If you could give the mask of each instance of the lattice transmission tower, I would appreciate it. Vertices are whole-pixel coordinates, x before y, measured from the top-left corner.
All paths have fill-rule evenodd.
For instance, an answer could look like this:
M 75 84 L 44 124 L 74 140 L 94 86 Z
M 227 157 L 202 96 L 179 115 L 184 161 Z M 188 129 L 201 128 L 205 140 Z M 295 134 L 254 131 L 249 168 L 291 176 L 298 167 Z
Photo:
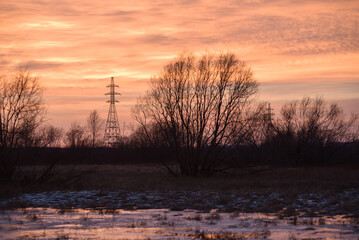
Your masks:
M 268 124 L 272 125 L 274 113 L 272 112 L 273 108 L 272 110 L 270 103 L 268 103 L 267 107 L 266 111 L 267 110 L 266 118 L 267 124 Z
M 273 109 L 271 107 L 270 103 L 268 103 L 267 108 L 267 112 L 265 116 L 265 123 L 267 126 L 267 136 L 270 136 L 274 134 L 273 118 L 274 114 L 272 111 Z
M 118 88 L 119 86 L 114 84 L 114 79 L 112 76 L 110 85 L 106 86 L 110 88 L 110 92 L 105 94 L 106 95 L 110 95 L 110 100 L 106 101 L 110 104 L 106 125 L 104 139 L 105 143 L 109 146 L 113 146 L 116 142 L 117 143 L 120 137 L 120 129 L 117 115 L 115 103 L 120 101 L 115 99 L 115 95 L 119 95 L 121 94 L 115 91 L 116 86 Z

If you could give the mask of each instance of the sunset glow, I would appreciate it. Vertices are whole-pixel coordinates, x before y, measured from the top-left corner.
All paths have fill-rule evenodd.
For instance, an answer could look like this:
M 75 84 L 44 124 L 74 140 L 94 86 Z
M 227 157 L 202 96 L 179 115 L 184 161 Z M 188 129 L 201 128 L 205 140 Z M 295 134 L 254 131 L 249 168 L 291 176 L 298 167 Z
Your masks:
M 26 67 L 34 74 L 39 76 L 42 83 L 46 88 L 45 98 L 48 108 L 47 118 L 50 124 L 67 128 L 73 120 L 83 123 L 91 110 L 96 109 L 104 120 L 107 115 L 108 107 L 106 93 L 106 86 L 113 75 L 121 93 L 117 107 L 119 122 L 132 122 L 131 109 L 139 96 L 144 95 L 149 78 L 159 72 L 168 61 L 183 52 L 202 53 L 206 51 L 214 52 L 233 51 L 252 68 L 255 77 L 260 83 L 258 101 L 272 101 L 274 108 L 285 101 L 302 98 L 304 96 L 322 96 L 331 102 L 337 102 L 343 106 L 347 112 L 359 112 L 359 7 L 358 0 L 329 1 L 325 0 L 312 1 L 268 0 L 206 1 L 95 1 L 45 0 L 41 1 L 29 0 L 20 1 L 2 0 L 0 4 L 0 71 L 4 73 Z

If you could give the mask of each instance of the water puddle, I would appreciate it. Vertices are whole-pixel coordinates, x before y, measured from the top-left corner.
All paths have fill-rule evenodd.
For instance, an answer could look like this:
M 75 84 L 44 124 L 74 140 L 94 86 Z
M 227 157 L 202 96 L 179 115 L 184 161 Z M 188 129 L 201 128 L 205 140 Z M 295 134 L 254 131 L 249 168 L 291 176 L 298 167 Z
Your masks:
M 0 214 L 0 239 L 301 239 L 305 238 L 316 239 L 359 239 L 359 227 L 356 220 L 342 216 L 302 217 L 279 217 L 275 214 L 237 213 L 223 213 L 215 210 L 204 212 L 195 210 L 173 211 L 166 209 L 131 210 L 113 209 L 72 209 L 32 208 L 25 208 L 12 210 L 3 210 Z

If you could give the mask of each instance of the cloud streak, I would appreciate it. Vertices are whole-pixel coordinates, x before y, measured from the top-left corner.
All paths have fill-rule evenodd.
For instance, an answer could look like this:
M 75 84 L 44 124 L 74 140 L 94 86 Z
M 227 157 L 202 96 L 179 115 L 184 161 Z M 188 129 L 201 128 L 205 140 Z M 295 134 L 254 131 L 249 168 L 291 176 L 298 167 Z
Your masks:
M 37 1 L 33 0 L 18 1 L 4 0 L 0 2 L 0 65 L 2 69 L 13 70 L 17 68 L 26 67 L 39 76 L 47 88 L 47 98 L 49 105 L 49 116 L 56 125 L 68 126 L 71 120 L 84 120 L 87 114 L 94 108 L 98 109 L 105 118 L 107 109 L 105 93 L 109 77 L 114 75 L 122 93 L 120 99 L 123 103 L 119 117 L 121 121 L 131 121 L 130 105 L 135 103 L 137 96 L 144 94 L 147 86 L 146 81 L 153 75 L 159 72 L 172 57 L 184 51 L 202 52 L 207 51 L 234 51 L 251 66 L 256 77 L 263 86 L 260 90 L 262 100 L 278 99 L 285 102 L 295 91 L 295 96 L 306 95 L 305 89 L 312 87 L 313 92 L 340 101 L 347 99 L 348 94 L 355 99 L 350 89 L 359 90 L 358 84 L 354 84 L 348 89 L 346 83 L 359 83 L 359 26 L 359 8 L 356 0 L 330 1 L 258 0 L 198 1 L 166 1 L 162 0 L 133 2 L 109 0 L 104 3 L 93 0 L 88 1 L 50 0 Z M 81 110 L 71 105 L 84 105 Z M 282 89 L 273 93 L 272 88 Z

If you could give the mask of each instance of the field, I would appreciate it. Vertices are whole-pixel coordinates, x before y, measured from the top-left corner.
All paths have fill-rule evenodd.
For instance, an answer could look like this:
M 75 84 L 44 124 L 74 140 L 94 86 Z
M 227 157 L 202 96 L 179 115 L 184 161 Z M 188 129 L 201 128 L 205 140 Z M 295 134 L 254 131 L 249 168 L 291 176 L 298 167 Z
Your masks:
M 161 166 L 149 164 L 138 164 L 134 165 L 68 165 L 58 166 L 51 182 L 45 183 L 30 183 L 6 184 L 2 186 L 2 207 L 8 207 L 20 205 L 26 207 L 44 207 L 26 199 L 21 202 L 16 196 L 23 193 L 34 194 L 42 194 L 46 193 L 50 196 L 57 191 L 67 192 L 72 191 L 89 191 L 103 197 L 88 200 L 80 204 L 76 203 L 76 207 L 96 206 L 111 208 L 165 208 L 188 209 L 221 209 L 225 211 L 262 212 L 277 212 L 285 208 L 291 208 L 307 212 L 324 212 L 328 214 L 352 214 L 359 215 L 359 171 L 357 166 L 328 167 L 286 168 L 265 168 L 241 169 L 225 174 L 218 174 L 209 178 L 177 177 L 168 174 Z M 122 192 L 118 197 L 122 199 L 121 204 L 110 194 Z M 140 196 L 133 201 L 126 201 L 133 195 Z M 26 170 L 30 172 L 37 171 L 28 166 Z M 156 201 L 151 200 L 152 195 L 159 196 Z M 67 201 L 69 207 L 76 202 Z M 50 203 L 46 206 L 56 207 Z
M 260 167 L 243 169 L 217 174 L 209 178 L 175 177 L 169 174 L 160 166 L 152 164 L 129 164 L 125 165 L 58 165 L 51 181 L 44 183 L 28 183 L 20 182 L 2 185 L 0 205 L 1 209 L 1 238 L 50 239 L 85 239 L 89 238 L 144 239 L 250 239 L 260 238 L 281 239 L 294 239 L 313 236 L 317 238 L 350 239 L 359 237 L 359 170 L 357 166 L 286 168 Z M 25 166 L 23 170 L 30 179 L 35 171 L 41 171 L 42 167 Z
M 1 215 L 0 224 L 2 228 L 0 239 L 131 239 L 292 239 L 356 239 L 359 235 L 358 225 L 353 220 L 341 216 L 331 217 L 327 216 L 321 217 L 304 217 L 300 216 L 281 218 L 274 214 L 222 213 L 215 210 L 209 211 L 186 210 L 182 211 L 172 211 L 165 209 L 131 210 L 68 209 L 27 208 L 13 211 L 4 211 Z

